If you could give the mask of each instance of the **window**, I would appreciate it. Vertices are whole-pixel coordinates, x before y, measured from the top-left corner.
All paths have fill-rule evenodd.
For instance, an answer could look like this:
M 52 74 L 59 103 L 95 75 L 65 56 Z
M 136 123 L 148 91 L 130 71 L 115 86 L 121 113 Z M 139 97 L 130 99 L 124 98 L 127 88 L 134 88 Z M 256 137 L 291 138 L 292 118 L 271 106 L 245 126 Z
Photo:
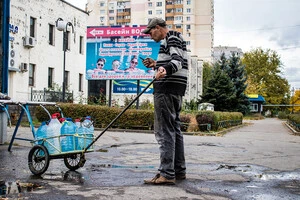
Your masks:
M 187 30 L 191 29 L 191 25 L 189 24 L 187 25 L 186 26 L 186 30 Z
M 109 20 L 112 21 L 114 20 L 114 17 L 109 17 Z
M 176 16 L 175 19 L 177 21 L 181 21 L 183 19 L 182 16 Z
M 258 112 L 258 104 L 251 104 L 250 107 L 250 111 L 253 112 Z
M 54 45 L 54 40 L 55 26 L 51 24 L 49 24 L 49 43 L 50 45 Z
M 187 13 L 191 13 L 191 8 L 187 8 Z
M 180 12 L 179 13 L 182 12 L 183 12 L 183 8 L 176 8 L 175 12 L 178 12 L 176 13 Z
M 103 15 L 105 14 L 105 10 L 100 10 L 100 14 Z
M 159 15 L 161 15 L 162 14 L 162 10 L 156 10 L 156 14 Z
M 181 29 L 182 27 L 182 25 L 180 24 L 176 24 L 175 27 L 177 29 Z
M 148 15 L 152 15 L 152 10 L 149 10 L 148 13 Z
M 82 87 L 83 81 L 83 74 L 80 74 L 79 72 L 79 88 L 78 89 L 79 91 L 83 91 L 83 85 Z
M 186 18 L 186 21 L 190 21 L 191 19 L 190 15 L 189 17 L 188 15 Z
M 35 65 L 30 63 L 29 66 L 29 86 L 34 86 L 35 82 Z
M 112 14 L 114 13 L 114 10 L 109 10 L 109 13 Z
M 52 88 L 53 86 L 53 76 L 54 72 L 53 74 L 54 70 L 54 69 L 49 67 L 48 70 L 48 88 Z
M 157 7 L 161 7 L 162 6 L 162 2 L 157 2 L 156 5 Z
M 176 0 L 175 3 L 176 4 L 182 4 L 183 0 Z
M 67 91 L 69 87 L 69 71 L 65 71 L 65 77 L 64 81 L 65 79 L 66 91 Z
M 30 35 L 31 37 L 35 37 L 35 33 L 36 23 L 36 18 L 30 17 Z
M 84 51 L 83 47 L 84 43 L 84 39 L 83 36 L 80 36 L 79 41 L 79 52 L 80 54 L 84 54 L 84 52 L 82 51 Z
M 152 2 L 149 2 L 148 5 L 148 7 L 152 7 Z
M 105 3 L 104 2 L 100 2 L 100 7 L 104 7 L 105 5 Z
M 166 17 L 166 21 L 174 21 L 174 17 Z
M 190 45 L 190 41 L 186 41 L 186 45 L 189 46 Z
M 186 3 L 187 5 L 191 5 L 191 0 L 187 0 Z

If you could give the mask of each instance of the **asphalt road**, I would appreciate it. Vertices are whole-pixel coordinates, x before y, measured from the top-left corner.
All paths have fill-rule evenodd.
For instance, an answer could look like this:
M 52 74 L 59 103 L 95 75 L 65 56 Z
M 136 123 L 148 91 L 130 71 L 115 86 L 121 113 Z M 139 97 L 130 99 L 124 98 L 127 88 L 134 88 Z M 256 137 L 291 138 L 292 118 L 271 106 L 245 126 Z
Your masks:
M 86 162 L 84 166 L 76 171 L 69 171 L 64 164 L 63 159 L 51 160 L 48 170 L 41 177 L 33 176 L 28 167 L 28 153 L 31 148 L 29 142 L 17 140 L 18 146 L 13 146 L 11 153 L 7 151 L 8 145 L 0 145 L 0 177 L 5 183 L 7 191 L 10 185 L 10 193 L 6 195 L 7 199 L 49 199 L 53 200 L 60 199 L 138 199 L 202 199 L 267 200 L 289 200 L 300 199 L 300 137 L 295 135 L 285 126 L 283 121 L 276 119 L 267 119 L 255 121 L 248 121 L 247 125 L 229 132 L 222 137 L 185 135 L 185 148 L 187 167 L 187 180 L 177 181 L 175 186 L 151 186 L 143 184 L 143 179 L 152 177 L 156 174 L 159 163 L 158 147 L 153 134 L 118 132 L 107 132 L 96 142 L 95 151 L 86 154 Z M 31 138 L 30 128 L 20 128 L 16 136 Z M 9 139 L 14 129 L 9 127 Z M 95 132 L 96 136 L 101 132 Z

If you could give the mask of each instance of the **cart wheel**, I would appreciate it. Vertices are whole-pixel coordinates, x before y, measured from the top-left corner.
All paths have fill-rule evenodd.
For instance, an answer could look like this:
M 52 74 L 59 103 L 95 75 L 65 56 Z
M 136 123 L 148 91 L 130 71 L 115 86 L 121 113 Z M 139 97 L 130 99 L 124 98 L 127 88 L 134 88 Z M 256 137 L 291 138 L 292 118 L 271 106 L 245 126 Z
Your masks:
M 28 160 L 28 165 L 31 172 L 35 175 L 40 175 L 44 173 L 48 168 L 50 159 L 49 160 L 49 155 L 48 151 L 44 146 L 40 145 L 36 145 L 32 147 L 33 148 L 29 151 Z
M 70 155 L 68 157 L 64 157 L 64 162 L 67 168 L 74 171 L 75 170 L 79 169 L 77 168 L 83 167 L 82 160 L 83 158 L 84 160 L 84 156 L 81 154 L 74 154 Z

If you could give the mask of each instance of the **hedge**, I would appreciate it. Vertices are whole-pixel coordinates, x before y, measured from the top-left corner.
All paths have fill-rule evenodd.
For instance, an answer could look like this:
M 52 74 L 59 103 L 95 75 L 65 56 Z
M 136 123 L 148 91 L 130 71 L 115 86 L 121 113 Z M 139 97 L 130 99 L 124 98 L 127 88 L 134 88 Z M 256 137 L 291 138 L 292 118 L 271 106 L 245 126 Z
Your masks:
M 243 116 L 242 113 L 234 112 L 220 112 L 204 111 L 200 111 L 193 114 L 189 114 L 181 113 L 180 117 L 181 121 L 181 130 L 185 132 L 188 131 L 188 132 L 207 131 L 213 130 L 215 131 L 220 129 L 238 125 L 242 123 Z M 82 119 L 86 116 L 91 116 L 94 123 L 94 127 L 99 128 L 104 128 L 124 109 L 111 107 L 95 105 L 90 105 L 74 104 L 67 103 L 58 105 L 62 111 L 64 117 L 69 117 L 73 119 L 80 118 Z M 112 128 L 131 129 L 153 129 L 154 117 L 154 112 L 151 110 L 143 110 L 129 109 L 113 124 Z M 38 107 L 35 111 L 35 116 L 40 122 L 44 121 L 48 121 L 50 118 L 43 108 Z M 45 106 L 51 115 L 52 114 L 60 110 L 54 106 Z

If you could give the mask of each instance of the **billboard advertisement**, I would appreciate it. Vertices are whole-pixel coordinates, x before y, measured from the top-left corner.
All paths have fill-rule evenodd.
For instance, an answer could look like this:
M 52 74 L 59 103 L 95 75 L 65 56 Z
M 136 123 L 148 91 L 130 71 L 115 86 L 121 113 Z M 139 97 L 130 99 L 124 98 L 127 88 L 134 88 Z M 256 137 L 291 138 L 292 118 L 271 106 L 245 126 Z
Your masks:
M 114 80 L 113 83 L 113 93 L 119 93 L 136 94 L 137 92 L 137 84 L 138 84 L 136 80 Z M 140 80 L 139 87 L 139 94 L 149 83 L 150 85 L 151 80 Z M 144 92 L 147 94 L 152 94 L 153 92 L 153 85 L 152 85 Z
M 86 80 L 122 80 L 131 79 L 135 80 L 146 79 L 153 79 L 154 74 L 154 70 L 145 67 L 142 63 L 142 58 L 150 57 L 156 60 L 158 53 L 160 44 L 155 42 L 148 36 L 140 32 L 146 27 L 144 26 L 105 26 L 100 27 L 87 27 L 87 51 L 86 74 Z

